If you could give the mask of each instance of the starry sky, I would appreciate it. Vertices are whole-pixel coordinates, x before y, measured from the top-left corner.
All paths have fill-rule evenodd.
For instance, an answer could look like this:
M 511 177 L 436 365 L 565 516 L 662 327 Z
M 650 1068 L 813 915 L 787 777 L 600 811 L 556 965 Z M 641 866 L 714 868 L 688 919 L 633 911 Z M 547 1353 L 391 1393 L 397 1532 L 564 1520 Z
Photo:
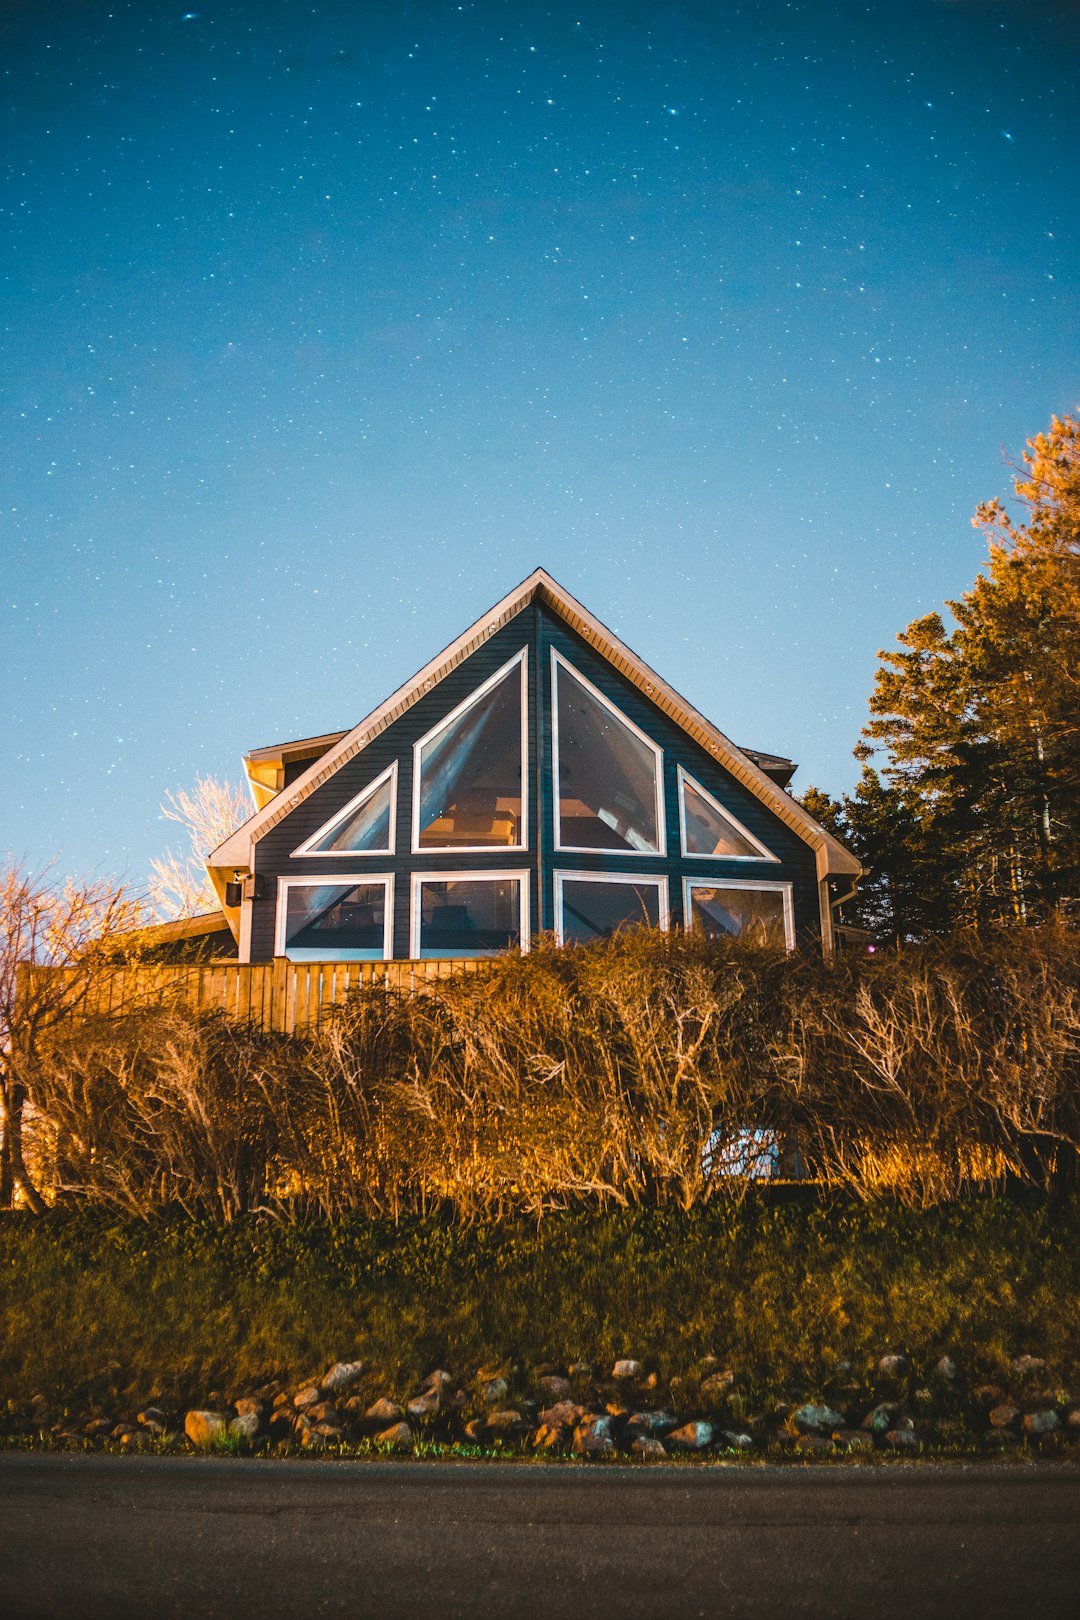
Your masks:
M 237 777 L 244 748 L 349 726 L 540 563 L 735 740 L 801 760 L 797 784 L 849 789 L 879 646 L 972 580 L 985 548 L 969 521 L 977 502 L 1011 488 L 1007 454 L 1080 399 L 1080 6 L 1072 0 L 587 1 L 546 6 L 486 0 L 192 0 L 196 10 L 152 0 L 8 0 L 0 17 L 4 170 L 0 494 L 4 792 L 0 851 L 139 880 L 172 833 L 159 801 L 199 773 Z

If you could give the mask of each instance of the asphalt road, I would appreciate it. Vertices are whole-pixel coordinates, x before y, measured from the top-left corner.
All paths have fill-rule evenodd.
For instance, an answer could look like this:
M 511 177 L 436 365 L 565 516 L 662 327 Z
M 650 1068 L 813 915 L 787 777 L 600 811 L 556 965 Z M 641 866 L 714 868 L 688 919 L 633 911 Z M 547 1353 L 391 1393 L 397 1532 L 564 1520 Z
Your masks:
M 0 1613 L 4 1620 L 219 1616 L 226 1620 L 289 1617 L 532 1617 L 857 1616 L 859 1620 L 1026 1616 L 1047 1620 L 1080 1616 L 1080 1470 L 1046 1465 L 1037 1468 L 737 1469 L 551 1468 L 393 1463 L 306 1463 L 0 1453 Z

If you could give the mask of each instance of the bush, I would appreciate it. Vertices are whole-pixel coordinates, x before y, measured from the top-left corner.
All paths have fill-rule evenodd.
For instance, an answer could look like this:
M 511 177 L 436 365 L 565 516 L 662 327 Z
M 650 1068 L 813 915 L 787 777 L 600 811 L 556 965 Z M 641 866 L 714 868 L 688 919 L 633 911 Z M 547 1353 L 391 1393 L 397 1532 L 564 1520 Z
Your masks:
M 397 1218 L 445 1209 L 468 1221 L 575 1208 L 641 1205 L 689 1210 L 716 1198 L 740 1198 L 765 1160 L 772 1168 L 872 1197 L 885 1190 L 908 1205 L 924 1205 L 1011 1177 L 1040 1187 L 1074 1165 L 1080 1144 L 1080 937 L 1048 927 L 967 938 L 894 954 L 833 962 L 638 930 L 601 945 L 495 959 L 487 972 L 434 983 L 421 994 L 361 990 L 309 1040 L 275 1036 L 213 1016 L 161 1008 L 114 1020 L 68 1026 L 43 1055 L 34 1082 L 33 1151 L 58 1195 L 142 1216 L 169 1204 L 227 1221 L 254 1209 Z

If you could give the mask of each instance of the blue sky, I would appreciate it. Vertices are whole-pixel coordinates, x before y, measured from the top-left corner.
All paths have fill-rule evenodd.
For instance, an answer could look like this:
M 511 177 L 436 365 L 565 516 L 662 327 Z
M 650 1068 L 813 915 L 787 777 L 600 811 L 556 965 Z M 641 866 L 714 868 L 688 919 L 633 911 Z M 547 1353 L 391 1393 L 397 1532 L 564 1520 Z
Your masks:
M 5 233 L 0 538 L 4 580 L 3 849 L 139 879 L 171 833 L 157 806 L 198 774 L 237 775 L 244 748 L 351 725 L 537 564 L 542 564 L 737 741 L 799 758 L 799 784 L 848 789 L 879 646 L 972 580 L 984 549 L 969 520 L 978 501 L 1009 490 L 1008 454 L 1080 399 L 1079 14 L 1074 6 L 927 0 L 881 4 L 367 4 L 25 4 L 7 7 L 2 26 Z

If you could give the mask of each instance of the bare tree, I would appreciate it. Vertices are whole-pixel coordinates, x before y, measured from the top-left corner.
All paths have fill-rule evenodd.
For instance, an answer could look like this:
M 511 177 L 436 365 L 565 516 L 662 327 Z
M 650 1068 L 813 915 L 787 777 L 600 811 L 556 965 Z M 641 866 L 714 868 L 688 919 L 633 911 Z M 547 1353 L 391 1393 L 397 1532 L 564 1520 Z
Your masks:
M 155 914 L 161 921 L 190 917 L 217 908 L 218 901 L 206 870 L 205 858 L 247 819 L 252 810 L 247 790 L 238 784 L 209 777 L 196 777 L 194 789 L 169 792 L 161 809 L 166 818 L 180 824 L 187 834 L 188 848 L 185 853 L 170 849 L 151 862 L 150 895 Z
M 85 1000 L 102 971 L 114 965 L 118 952 L 138 949 L 138 928 L 144 919 L 142 901 L 109 880 L 98 878 L 51 880 L 48 872 L 32 872 L 9 857 L 0 868 L 0 1209 L 11 1208 L 19 1195 L 29 1208 L 39 1213 L 44 1204 L 23 1159 L 23 1110 L 32 1097 L 33 1068 L 45 1038 Z

